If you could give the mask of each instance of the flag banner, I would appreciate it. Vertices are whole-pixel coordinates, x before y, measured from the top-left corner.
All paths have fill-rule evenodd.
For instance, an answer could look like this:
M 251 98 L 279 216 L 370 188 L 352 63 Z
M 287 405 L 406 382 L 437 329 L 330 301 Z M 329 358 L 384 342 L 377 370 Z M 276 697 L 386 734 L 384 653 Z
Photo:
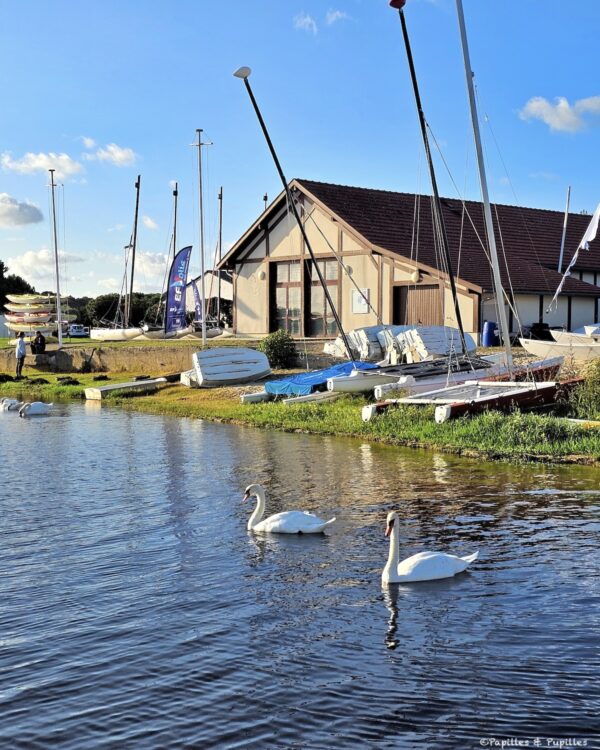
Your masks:
M 188 246 L 179 251 L 175 257 L 170 269 L 167 296 L 167 307 L 165 321 L 165 330 L 167 333 L 185 328 L 186 324 L 186 289 L 188 270 L 192 246 Z
M 600 203 L 599 203 L 585 232 L 564 274 L 551 302 L 545 312 L 550 312 L 553 308 L 557 306 L 557 299 L 561 292 L 566 279 L 571 275 L 571 272 L 577 261 L 580 249 L 589 250 L 589 243 L 595 239 L 597 234 L 600 218 Z
M 202 304 L 198 288 L 195 280 L 191 281 L 194 296 L 195 312 L 195 321 L 201 322 L 203 318 L 202 309 Z

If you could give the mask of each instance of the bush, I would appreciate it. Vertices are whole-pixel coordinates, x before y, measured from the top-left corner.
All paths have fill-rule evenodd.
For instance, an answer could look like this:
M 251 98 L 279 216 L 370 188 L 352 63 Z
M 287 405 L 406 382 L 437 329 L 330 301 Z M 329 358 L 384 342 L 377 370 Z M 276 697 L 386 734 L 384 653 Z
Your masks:
M 293 367 L 296 363 L 297 354 L 296 345 L 290 334 L 283 330 L 279 330 L 265 337 L 259 344 L 258 349 L 266 355 L 272 368 L 286 368 Z

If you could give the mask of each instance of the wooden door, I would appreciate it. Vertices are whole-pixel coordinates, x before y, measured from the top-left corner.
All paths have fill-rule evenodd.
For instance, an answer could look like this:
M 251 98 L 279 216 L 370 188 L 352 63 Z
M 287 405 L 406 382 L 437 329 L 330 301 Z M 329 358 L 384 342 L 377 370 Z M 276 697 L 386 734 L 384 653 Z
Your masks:
M 443 324 L 442 291 L 438 285 L 420 285 L 415 287 L 411 286 L 394 286 L 393 291 L 393 324 L 402 325 L 411 325 L 430 326 Z

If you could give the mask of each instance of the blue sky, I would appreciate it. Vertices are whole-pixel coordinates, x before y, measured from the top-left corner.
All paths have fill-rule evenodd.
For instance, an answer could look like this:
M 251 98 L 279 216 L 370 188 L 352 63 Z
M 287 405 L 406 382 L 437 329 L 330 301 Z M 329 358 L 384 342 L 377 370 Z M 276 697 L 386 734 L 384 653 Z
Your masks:
M 385 0 L 264 0 L 216 2 L 212 0 L 108 0 L 80 3 L 69 0 L 0 0 L 0 62 L 3 72 L 0 117 L 0 258 L 40 289 L 53 289 L 47 169 L 54 165 L 60 172 L 59 207 L 61 263 L 66 291 L 78 295 L 118 291 L 133 218 L 135 177 L 142 174 L 137 289 L 160 290 L 171 229 L 171 180 L 180 182 L 178 245 L 194 244 L 191 272 L 199 271 L 196 150 L 190 147 L 199 126 L 214 144 L 204 150 L 207 264 L 211 265 L 217 234 L 217 196 L 220 184 L 224 189 L 224 249 L 230 247 L 261 211 L 264 192 L 273 198 L 281 187 L 242 83 L 231 75 L 240 64 L 252 67 L 251 83 L 288 176 L 408 192 L 429 192 L 416 115 L 398 17 Z M 600 149 L 600 86 L 597 79 L 597 30 L 600 26 L 600 2 L 583 0 L 568 4 L 554 0 L 463 0 L 483 125 L 492 201 L 563 210 L 567 185 L 572 185 L 571 210 L 592 212 L 600 198 L 596 163 Z M 479 198 L 454 0 L 408 0 L 405 11 L 426 115 L 460 192 L 469 198 Z M 440 191 L 450 197 L 458 193 L 437 156 Z

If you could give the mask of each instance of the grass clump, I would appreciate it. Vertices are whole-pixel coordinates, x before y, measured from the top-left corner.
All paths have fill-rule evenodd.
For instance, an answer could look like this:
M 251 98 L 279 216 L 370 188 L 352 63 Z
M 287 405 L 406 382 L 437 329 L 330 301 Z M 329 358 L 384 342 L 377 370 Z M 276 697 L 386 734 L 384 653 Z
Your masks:
M 600 360 L 596 360 L 587 364 L 584 373 L 585 381 L 571 392 L 568 402 L 572 416 L 582 419 L 596 420 L 600 420 Z
M 283 369 L 289 368 L 295 365 L 297 358 L 296 344 L 294 340 L 288 332 L 280 329 L 270 334 L 261 340 L 257 348 L 266 355 L 272 368 Z

